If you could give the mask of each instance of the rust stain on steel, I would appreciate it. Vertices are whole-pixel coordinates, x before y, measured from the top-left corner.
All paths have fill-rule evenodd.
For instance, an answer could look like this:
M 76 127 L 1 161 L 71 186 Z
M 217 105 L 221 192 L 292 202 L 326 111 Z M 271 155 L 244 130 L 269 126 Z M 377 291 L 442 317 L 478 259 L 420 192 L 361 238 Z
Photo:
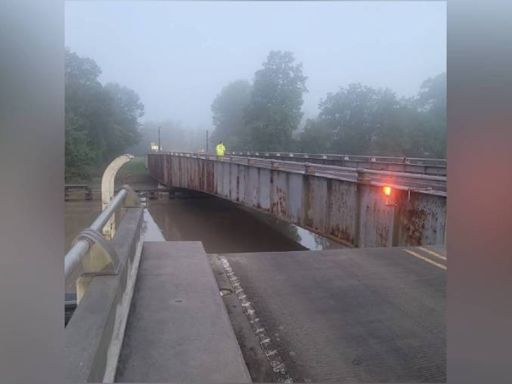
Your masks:
M 358 238 L 360 246 L 389 246 L 393 243 L 398 246 L 440 244 L 444 243 L 446 207 L 446 197 L 418 192 L 401 193 L 397 208 L 385 205 L 380 186 L 358 184 L 353 181 L 336 180 L 321 176 L 290 172 L 280 169 L 267 169 L 254 165 L 236 165 L 214 160 L 167 154 L 149 154 L 148 159 L 148 170 L 155 179 L 169 187 L 183 187 L 213 194 L 262 211 L 269 211 L 277 217 L 344 244 L 355 245 Z
M 380 188 L 368 185 L 361 188 L 362 194 L 361 203 L 361 207 L 360 234 L 360 246 L 387 246 L 391 245 L 391 232 L 393 212 L 392 207 L 386 206 L 381 194 Z
M 287 196 L 286 192 L 279 187 L 274 190 L 274 195 L 272 199 L 270 212 L 276 216 L 280 218 L 287 218 Z
M 314 192 L 312 191 L 311 182 L 312 176 L 304 175 L 304 197 L 303 201 L 305 204 L 303 208 L 304 216 L 302 222 L 305 227 L 316 231 L 316 228 L 314 226 L 313 214 L 312 210 L 312 206 L 311 202 L 314 197 Z
M 205 176 L 204 163 L 202 160 L 198 160 L 198 169 L 199 167 L 198 174 L 198 184 L 200 188 L 201 191 L 205 191 L 206 190 L 205 181 Z
M 356 244 L 355 234 L 356 232 L 356 213 L 357 189 L 355 184 L 336 180 L 331 180 L 329 187 L 328 200 L 328 226 L 326 231 L 336 238 L 354 245 Z
M 385 247 L 385 246 L 389 245 L 389 231 L 390 231 L 389 227 L 388 227 L 384 225 L 377 225 L 375 229 L 376 229 L 376 232 L 378 241 L 376 245 L 377 246 L 381 246 Z
M 188 176 L 187 181 L 187 188 L 192 189 L 197 189 L 197 186 L 195 186 L 194 173 L 195 175 L 194 169 L 193 167 L 189 167 L 193 164 L 189 164 L 195 160 L 196 159 L 187 159 L 187 168 L 193 168 L 191 169 L 187 169 L 186 175 Z
M 209 161 L 205 161 L 206 175 L 206 192 L 213 193 L 214 193 L 214 163 Z
M 272 174 L 271 170 L 267 169 L 259 169 L 258 182 L 258 201 L 261 207 L 264 211 L 268 213 L 270 211 L 271 207 L 272 183 Z
M 305 210 L 306 214 L 305 220 L 306 218 L 305 224 L 320 233 L 328 233 L 328 204 L 329 200 L 328 189 L 328 179 L 326 178 L 311 175 L 307 175 L 305 181 L 306 187 L 305 189 L 306 193 L 304 201 L 306 202 Z
M 402 218 L 404 223 L 405 231 L 405 235 L 408 244 L 413 245 L 421 245 L 422 241 L 423 233 L 425 229 L 425 221 L 427 217 L 427 212 L 423 209 L 413 209 L 405 209 Z
M 377 220 L 376 221 L 375 229 L 377 240 L 377 246 L 386 246 L 391 245 L 390 239 L 390 233 L 392 222 L 392 207 L 381 206 L 384 204 L 379 201 L 374 201 L 373 206 L 373 210 Z
M 444 244 L 446 208 L 446 200 L 435 196 L 425 196 L 418 193 L 411 193 L 409 198 L 403 205 L 400 216 L 398 229 L 399 243 L 404 243 L 412 245 L 439 244 Z
M 345 228 L 343 228 L 338 224 L 329 227 L 329 235 L 333 237 L 332 238 L 348 243 L 352 245 L 355 245 L 355 239 L 353 235 Z
M 236 201 L 239 202 L 240 200 L 240 177 L 239 172 L 237 172 L 236 181 Z

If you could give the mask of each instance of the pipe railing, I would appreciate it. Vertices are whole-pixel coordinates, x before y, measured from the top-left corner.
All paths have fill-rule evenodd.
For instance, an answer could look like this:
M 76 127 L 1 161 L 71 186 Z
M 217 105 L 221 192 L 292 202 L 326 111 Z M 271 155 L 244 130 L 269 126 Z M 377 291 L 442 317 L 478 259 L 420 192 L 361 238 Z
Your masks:
M 258 158 L 279 157 L 290 157 L 298 159 L 333 160 L 356 162 L 366 162 L 381 163 L 393 165 L 415 165 L 420 166 L 446 168 L 447 160 L 442 158 L 431 158 L 409 157 L 387 156 L 354 155 L 338 154 L 318 154 L 290 152 L 263 152 L 230 151 L 225 153 L 227 156 L 242 157 L 254 157 Z M 203 155 L 208 155 L 215 156 L 210 153 L 200 152 L 161 151 L 156 153 L 173 153 Z
M 101 237 L 101 231 L 118 209 L 122 207 L 128 197 L 134 193 L 129 186 L 124 186 L 111 201 L 108 205 L 99 215 L 90 226 L 79 234 L 75 240 L 73 245 L 65 256 L 64 264 L 65 278 L 68 279 L 79 264 L 80 264 L 91 249 L 97 242 L 101 242 L 100 238 L 91 234 L 99 234 Z
M 235 152 L 227 152 L 228 155 L 241 156 L 272 157 L 290 157 L 306 159 L 340 160 L 360 162 L 379 162 L 397 164 L 403 164 L 416 165 L 431 166 L 446 167 L 446 159 L 434 158 L 405 157 L 391 156 L 380 156 L 358 155 L 336 154 L 331 153 L 323 154 L 312 154 L 308 153 L 286 152 L 239 152 L 233 151 Z

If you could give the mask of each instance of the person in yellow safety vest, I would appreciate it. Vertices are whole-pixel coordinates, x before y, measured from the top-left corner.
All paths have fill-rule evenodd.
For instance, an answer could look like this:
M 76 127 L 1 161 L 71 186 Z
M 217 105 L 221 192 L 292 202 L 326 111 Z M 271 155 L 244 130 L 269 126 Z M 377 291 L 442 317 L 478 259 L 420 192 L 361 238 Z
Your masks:
M 225 147 L 222 141 L 221 141 L 217 144 L 216 149 L 216 155 L 219 157 L 223 157 L 225 153 Z

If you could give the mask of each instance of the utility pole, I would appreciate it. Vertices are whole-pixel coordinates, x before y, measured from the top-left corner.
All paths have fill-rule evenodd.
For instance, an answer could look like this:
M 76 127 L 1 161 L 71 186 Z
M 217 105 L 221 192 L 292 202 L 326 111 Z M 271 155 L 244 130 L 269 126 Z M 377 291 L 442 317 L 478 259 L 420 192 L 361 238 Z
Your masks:
M 208 154 L 208 130 L 206 130 L 206 142 L 205 149 L 205 153 Z
M 161 150 L 161 135 L 160 133 L 161 127 L 158 127 L 158 152 L 162 151 Z

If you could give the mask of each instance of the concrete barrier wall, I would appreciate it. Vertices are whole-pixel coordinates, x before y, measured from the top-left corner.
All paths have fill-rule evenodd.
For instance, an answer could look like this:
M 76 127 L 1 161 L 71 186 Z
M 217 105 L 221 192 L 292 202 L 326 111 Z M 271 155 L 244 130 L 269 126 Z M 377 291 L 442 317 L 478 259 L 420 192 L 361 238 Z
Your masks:
M 262 211 L 326 237 L 350 246 L 372 247 L 391 246 L 434 245 L 444 244 L 445 238 L 446 194 L 434 191 L 430 192 L 401 188 L 393 189 L 391 200 L 387 202 L 381 187 L 370 182 L 349 181 L 335 176 L 318 176 L 298 170 L 294 171 L 279 169 L 278 161 L 269 167 L 256 164 L 249 159 L 246 165 L 235 162 L 172 154 L 149 154 L 148 159 L 148 167 L 150 174 L 162 184 L 168 187 L 184 188 L 199 191 L 218 196 L 257 210 Z
M 96 382 L 102 382 L 106 379 L 113 379 L 130 305 L 131 294 L 138 265 L 137 256 L 140 256 L 140 238 L 143 213 L 143 208 L 127 208 L 112 243 L 119 257 L 120 263 L 119 273 L 115 275 L 94 276 L 91 281 L 86 291 L 65 330 L 65 372 L 66 382 L 73 383 Z

